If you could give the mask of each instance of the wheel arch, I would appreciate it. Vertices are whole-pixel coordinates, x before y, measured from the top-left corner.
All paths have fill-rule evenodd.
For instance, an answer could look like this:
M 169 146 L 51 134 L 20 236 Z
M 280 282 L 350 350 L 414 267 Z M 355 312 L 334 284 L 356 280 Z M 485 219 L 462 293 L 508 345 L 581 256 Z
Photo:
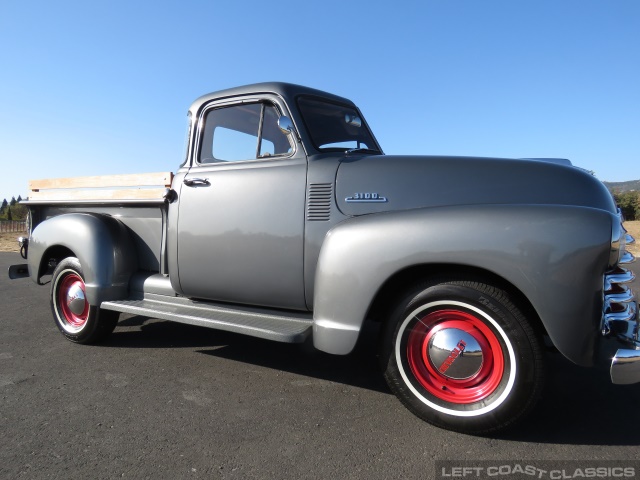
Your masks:
M 43 253 L 39 262 L 39 266 L 37 270 L 37 276 L 36 278 L 39 284 L 43 276 L 52 274 L 54 267 L 52 263 L 56 264 L 68 257 L 76 257 L 76 254 L 72 250 L 65 246 L 59 245 L 53 245 L 48 248 Z
M 397 272 L 385 281 L 372 300 L 365 317 L 365 322 L 384 323 L 388 318 L 390 313 L 405 294 L 421 283 L 425 283 L 436 278 L 446 280 L 462 280 L 477 281 L 491 285 L 505 291 L 509 296 L 511 300 L 523 313 L 538 336 L 542 337 L 548 334 L 544 325 L 538 313 L 527 297 L 513 284 L 499 275 L 489 270 L 469 265 L 455 264 L 421 264 L 408 267 Z
M 67 257 L 76 257 L 82 265 L 85 277 L 87 301 L 92 305 L 99 306 L 103 301 L 123 298 L 127 295 L 129 279 L 137 269 L 137 256 L 134 243 L 126 226 L 117 219 L 107 215 L 88 213 L 69 213 L 53 217 L 41 223 L 34 229 L 30 238 L 28 265 L 33 280 L 40 284 L 42 276 L 51 273 L 50 260 L 58 262 Z

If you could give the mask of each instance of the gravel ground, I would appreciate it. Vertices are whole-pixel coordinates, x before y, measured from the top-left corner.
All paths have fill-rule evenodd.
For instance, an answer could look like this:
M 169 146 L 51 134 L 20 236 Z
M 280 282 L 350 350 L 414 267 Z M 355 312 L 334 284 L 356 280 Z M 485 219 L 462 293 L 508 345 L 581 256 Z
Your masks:
M 634 408 L 640 401 L 640 385 L 611 386 L 607 372 L 575 367 L 556 354 L 548 354 L 549 372 L 546 394 L 532 416 L 511 433 L 491 438 L 468 437 L 429 426 L 415 418 L 391 395 L 378 372 L 372 344 L 375 332 L 368 332 L 365 343 L 349 356 L 337 357 L 316 352 L 308 345 L 284 345 L 237 335 L 141 317 L 124 317 L 112 336 L 102 346 L 81 346 L 66 341 L 55 328 L 48 305 L 48 287 L 39 287 L 27 279 L 11 281 L 3 275 L 0 284 L 0 479 L 74 479 L 147 478 L 154 479 L 211 478 L 236 479 L 434 479 L 436 460 L 455 459 L 531 462 L 546 460 L 630 460 L 638 458 L 640 419 Z M 23 260 L 15 253 L 0 253 L 0 271 Z

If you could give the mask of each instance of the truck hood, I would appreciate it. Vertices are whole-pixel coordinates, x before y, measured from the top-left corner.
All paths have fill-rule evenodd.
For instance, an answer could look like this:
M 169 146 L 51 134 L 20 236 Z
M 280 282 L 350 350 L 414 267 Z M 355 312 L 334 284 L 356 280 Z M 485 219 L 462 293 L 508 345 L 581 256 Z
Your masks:
M 395 210 L 456 205 L 491 204 L 546 204 L 590 207 L 615 213 L 617 209 L 611 195 L 603 184 L 587 171 L 564 164 L 551 163 L 547 161 L 465 157 L 375 155 L 347 158 L 339 166 L 336 182 L 336 199 L 338 207 L 344 214 L 353 216 Z

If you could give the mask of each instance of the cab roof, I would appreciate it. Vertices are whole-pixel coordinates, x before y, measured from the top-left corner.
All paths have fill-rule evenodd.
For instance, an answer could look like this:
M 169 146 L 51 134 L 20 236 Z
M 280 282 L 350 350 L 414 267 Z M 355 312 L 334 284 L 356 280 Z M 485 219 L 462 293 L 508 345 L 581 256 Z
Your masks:
M 214 92 L 201 96 L 192 103 L 190 110 L 195 113 L 199 110 L 201 106 L 213 100 L 239 96 L 269 93 L 278 95 L 288 101 L 292 101 L 297 97 L 301 95 L 307 95 L 325 98 L 331 101 L 356 106 L 351 100 L 323 91 L 299 85 L 282 82 L 264 82 L 226 89 Z

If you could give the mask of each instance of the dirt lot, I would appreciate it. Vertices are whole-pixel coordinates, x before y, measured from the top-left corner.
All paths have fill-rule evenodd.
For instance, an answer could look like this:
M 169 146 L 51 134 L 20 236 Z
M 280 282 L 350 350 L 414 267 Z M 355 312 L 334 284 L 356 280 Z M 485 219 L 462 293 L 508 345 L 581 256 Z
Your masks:
M 636 243 L 632 245 L 627 245 L 627 250 L 634 254 L 636 257 L 640 256 L 640 221 L 637 220 L 635 221 L 626 222 L 624 226 L 632 236 L 636 239 Z
M 17 243 L 17 239 L 20 235 L 25 236 L 26 232 L 21 233 L 19 232 L 14 232 L 10 233 L 0 233 L 0 252 L 18 252 L 19 248 Z

